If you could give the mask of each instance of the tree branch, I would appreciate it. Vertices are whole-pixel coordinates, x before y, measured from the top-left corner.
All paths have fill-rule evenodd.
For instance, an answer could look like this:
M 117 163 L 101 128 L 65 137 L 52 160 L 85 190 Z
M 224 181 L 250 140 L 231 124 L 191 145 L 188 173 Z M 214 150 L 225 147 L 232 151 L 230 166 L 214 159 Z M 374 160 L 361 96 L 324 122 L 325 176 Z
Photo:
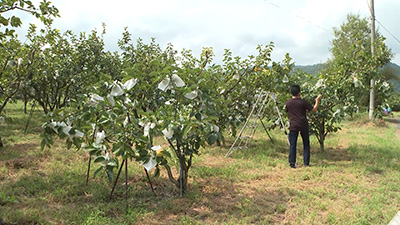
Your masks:
M 164 164 L 166 165 L 162 165 L 166 168 L 168 174 L 169 180 L 178 187 L 179 187 L 179 183 L 173 176 L 171 169 L 168 164 Z
M 0 11 L 0 13 L 3 13 L 17 9 L 18 10 L 24 11 L 32 14 L 36 13 L 36 11 L 22 8 L 18 6 L 13 6 L 9 8 L 4 10 L 5 11 Z
M 242 78 L 245 74 L 247 72 L 248 68 L 246 69 L 245 69 L 239 78 L 239 79 L 228 91 L 224 93 L 224 97 L 225 99 L 227 95 L 231 92 L 232 92 L 235 87 L 241 82 Z
M 171 141 L 168 139 L 168 142 L 170 146 L 174 151 L 177 155 L 178 158 L 182 157 L 181 156 L 180 152 L 177 151 L 177 150 Z
M 192 164 L 192 159 L 193 153 L 191 153 L 190 156 L 187 167 L 187 169 L 188 171 L 191 166 Z

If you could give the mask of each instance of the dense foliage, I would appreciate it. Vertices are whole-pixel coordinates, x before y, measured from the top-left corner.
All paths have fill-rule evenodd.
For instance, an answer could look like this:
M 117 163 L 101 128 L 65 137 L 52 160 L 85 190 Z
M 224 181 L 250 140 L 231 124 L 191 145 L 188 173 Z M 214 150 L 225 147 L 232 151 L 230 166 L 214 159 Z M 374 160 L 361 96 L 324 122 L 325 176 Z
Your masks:
M 98 165 L 95 175 L 105 173 L 111 181 L 114 177 L 114 169 L 127 160 L 136 161 L 149 170 L 155 168 L 156 176 L 162 166 L 166 169 L 171 182 L 183 190 L 187 189 L 188 176 L 194 157 L 200 153 L 201 148 L 208 145 L 224 143 L 224 135 L 237 135 L 237 129 L 247 117 L 255 101 L 254 97 L 261 91 L 274 92 L 279 110 L 284 111 L 284 103 L 289 97 L 289 84 L 301 84 L 303 97 L 312 102 L 319 93 L 324 96 L 318 112 L 310 115 L 311 130 L 316 134 L 322 150 L 327 134 L 338 130 L 340 121 L 365 107 L 365 97 L 368 92 L 368 82 L 373 76 L 377 81 L 378 102 L 384 103 L 388 86 L 381 78 L 376 68 L 389 61 L 391 56 L 390 50 L 384 44 L 384 38 L 378 34 L 375 57 L 371 57 L 368 39 L 368 21 L 349 14 L 348 21 L 335 31 L 332 50 L 333 57 L 322 72 L 317 77 L 300 71 L 293 72 L 294 64 L 288 53 L 282 62 L 273 62 L 270 57 L 274 47 L 273 43 L 257 46 L 258 54 L 247 58 L 235 57 L 230 50 L 226 50 L 221 65 L 213 63 L 214 54 L 212 48 L 204 48 L 199 57 L 194 57 L 189 49 L 178 53 L 170 43 L 163 49 L 153 38 L 149 44 L 140 39 L 134 42 L 126 29 L 118 43 L 120 51 L 112 53 L 104 49 L 105 24 L 101 34 L 94 30 L 90 34 L 82 33 L 75 35 L 71 30 L 63 33 L 51 26 L 51 18 L 59 12 L 46 1 L 41 2 L 40 10 L 36 10 L 30 2 L 21 0 L 2 2 L 2 12 L 28 7 L 26 11 L 42 19 L 45 27 L 41 29 L 32 24 L 27 34 L 28 42 L 22 44 L 10 29 L 1 34 L 0 69 L 0 115 L 7 102 L 18 99 L 40 105 L 50 119 L 43 127 L 41 147 L 52 146 L 54 134 L 65 139 L 67 146 L 85 150 Z M 268 104 L 269 109 L 263 117 L 269 130 L 279 126 L 277 113 L 273 113 L 275 104 Z M 21 21 L 15 17 L 0 17 L 0 23 L 7 27 L 10 20 L 12 27 L 18 27 Z M 164 142 L 156 143 L 155 137 L 164 136 Z M 177 168 L 176 174 L 172 169 Z
M 321 71 L 318 75 L 314 77 L 314 82 L 308 82 L 303 84 L 306 91 L 305 97 L 310 99 L 318 94 L 323 94 L 323 99 L 317 113 L 309 115 L 310 119 L 311 130 L 315 133 L 320 144 L 321 150 L 324 150 L 324 141 L 327 135 L 340 129 L 340 122 L 345 118 L 352 115 L 357 112 L 366 110 L 368 105 L 370 85 L 369 84 L 371 78 L 376 79 L 376 100 L 379 109 L 384 105 L 389 93 L 390 87 L 383 77 L 383 73 L 378 73 L 378 68 L 389 62 L 392 56 L 390 49 L 384 43 L 384 38 L 378 32 L 376 33 L 375 56 L 372 56 L 371 50 L 370 27 L 367 19 L 362 18 L 358 15 L 349 14 L 346 22 L 341 25 L 340 28 L 334 28 L 335 39 L 333 39 L 331 51 L 333 56 L 327 63 L 326 68 Z M 377 110 L 376 116 L 380 116 L 381 110 Z
M 170 180 L 177 186 L 186 189 L 189 170 L 192 164 L 193 156 L 198 154 L 201 147 L 223 141 L 223 133 L 236 134 L 236 129 L 246 117 L 252 105 L 256 92 L 261 89 L 285 93 L 288 80 L 282 82 L 281 75 L 288 77 L 292 64 L 288 55 L 282 66 L 277 63 L 268 66 L 271 61 L 270 56 L 273 46 L 272 42 L 266 46 L 258 46 L 259 55 L 244 59 L 233 57 L 231 52 L 227 50 L 224 56 L 223 65 L 211 65 L 213 53 L 211 48 L 205 48 L 199 58 L 195 58 L 190 51 L 185 50 L 179 54 L 170 44 L 164 50 L 153 40 L 147 45 L 140 38 L 135 44 L 131 42 L 131 35 L 126 31 L 119 43 L 122 53 L 122 65 L 123 69 L 114 81 L 100 81 L 98 87 L 81 94 L 68 107 L 64 107 L 51 114 L 53 120 L 46 124 L 41 147 L 52 145 L 52 133 L 65 138 L 69 147 L 73 144 L 77 147 L 86 149 L 94 158 L 96 162 L 102 162 L 96 173 L 103 171 L 112 179 L 113 170 L 118 164 L 118 158 L 139 161 L 148 171 L 155 167 L 158 174 L 159 166 L 163 166 L 167 170 Z M 154 136 L 164 135 L 166 144 L 154 144 Z M 171 170 L 171 165 L 178 168 L 179 177 L 175 178 Z M 271 115 L 270 120 L 276 121 L 277 115 Z
M 6 39 L 11 37 L 15 37 L 15 28 L 20 27 L 22 23 L 21 19 L 13 14 L 14 11 L 21 11 L 31 15 L 39 19 L 43 24 L 48 25 L 52 24 L 54 17 L 59 17 L 58 9 L 46 0 L 41 1 L 37 7 L 31 1 L 27 0 L 2 0 L 0 7 L 0 28 L 4 28 L 0 32 L 0 41 L 4 41 Z

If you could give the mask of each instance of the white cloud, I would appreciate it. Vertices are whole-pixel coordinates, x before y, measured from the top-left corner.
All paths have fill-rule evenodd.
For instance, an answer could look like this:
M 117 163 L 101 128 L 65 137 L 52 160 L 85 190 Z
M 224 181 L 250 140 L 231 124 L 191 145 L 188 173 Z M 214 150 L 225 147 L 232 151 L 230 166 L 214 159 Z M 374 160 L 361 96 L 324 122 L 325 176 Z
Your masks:
M 173 0 L 122 0 L 113 2 L 102 0 L 71 0 L 67 1 L 53 0 L 52 3 L 60 10 L 61 18 L 56 19 L 54 26 L 64 31 L 70 29 L 77 33 L 82 31 L 89 32 L 93 29 L 102 30 L 101 26 L 102 22 L 106 23 L 107 33 L 105 37 L 106 48 L 113 51 L 118 50 L 117 41 L 121 38 L 124 27 L 128 27 L 133 39 L 141 38 L 148 43 L 153 36 L 162 47 L 171 42 L 178 51 L 184 48 L 191 49 L 195 56 L 199 55 L 203 47 L 213 47 L 216 55 L 216 60 L 221 59 L 225 49 L 231 49 L 234 55 L 246 56 L 252 54 L 256 54 L 256 44 L 268 44 L 271 40 L 276 44 L 272 55 L 274 61 L 281 61 L 287 51 L 291 56 L 296 64 L 304 65 L 325 62 L 329 54 L 330 42 L 332 38 L 332 27 L 339 27 L 346 19 L 347 13 L 358 13 L 363 17 L 369 17 L 368 1 L 362 0 L 343 0 L 331 1 L 309 0 L 287 0 L 283 1 L 273 0 L 201 0 L 197 1 Z M 396 37 L 400 39 L 400 32 L 397 27 L 397 15 L 400 10 L 400 1 L 396 0 L 375 1 L 376 18 Z M 377 24 L 380 31 L 387 39 L 387 43 L 394 53 L 400 53 L 400 44 Z M 400 64 L 400 55 L 393 61 Z

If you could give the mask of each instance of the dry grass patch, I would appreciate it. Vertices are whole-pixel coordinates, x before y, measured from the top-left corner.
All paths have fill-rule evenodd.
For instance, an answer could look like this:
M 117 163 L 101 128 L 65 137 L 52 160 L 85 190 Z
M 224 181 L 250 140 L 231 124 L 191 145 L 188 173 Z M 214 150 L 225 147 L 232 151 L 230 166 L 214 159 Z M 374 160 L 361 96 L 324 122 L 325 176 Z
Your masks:
M 179 189 L 168 180 L 166 172 L 162 168 L 160 177 L 151 178 L 156 197 L 152 192 L 142 166 L 135 162 L 129 161 L 128 182 L 128 208 L 125 208 L 125 174 L 123 169 L 115 191 L 111 199 L 109 197 L 112 185 L 100 176 L 93 179 L 93 172 L 97 169 L 97 165 L 92 165 L 90 181 L 86 186 L 86 175 L 88 154 L 81 150 L 66 149 L 63 141 L 58 142 L 51 149 L 39 150 L 39 135 L 18 141 L 13 135 L 13 143 L 0 150 L 0 216 L 6 224 L 386 224 L 400 207 L 400 194 L 399 147 L 392 127 L 377 125 L 360 119 L 347 122 L 343 125 L 343 130 L 328 137 L 325 152 L 319 152 L 316 140 L 312 137 L 311 167 L 301 167 L 302 154 L 301 148 L 298 155 L 299 169 L 290 169 L 287 160 L 288 149 L 285 137 L 280 130 L 270 132 L 274 140 L 274 145 L 262 129 L 258 130 L 248 149 L 235 151 L 230 157 L 224 157 L 234 139 L 227 137 L 226 147 L 208 146 L 202 150 L 200 155 L 194 157 L 193 166 L 189 172 L 189 189 L 183 198 L 179 198 Z M 163 139 L 159 138 L 155 141 L 167 148 Z

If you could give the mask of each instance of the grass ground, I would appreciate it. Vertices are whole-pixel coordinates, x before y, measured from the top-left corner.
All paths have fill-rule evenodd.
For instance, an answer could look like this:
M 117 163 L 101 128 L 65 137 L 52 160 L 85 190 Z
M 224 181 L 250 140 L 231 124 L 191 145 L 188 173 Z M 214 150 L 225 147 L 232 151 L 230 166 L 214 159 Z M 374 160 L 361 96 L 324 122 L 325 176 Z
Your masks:
M 120 179 L 113 197 L 109 198 L 112 185 L 103 177 L 92 178 L 86 185 L 86 175 L 88 155 L 81 150 L 67 150 L 64 143 L 60 141 L 51 148 L 39 149 L 41 126 L 44 119 L 37 110 L 27 132 L 23 132 L 28 116 L 24 114 L 21 105 L 9 105 L 7 113 L 12 120 L 0 126 L 0 134 L 5 146 L 0 149 L 0 216 L 5 224 L 387 224 L 400 209 L 400 158 L 399 133 L 390 123 L 386 122 L 380 124 L 368 122 L 364 115 L 346 122 L 340 132 L 329 135 L 324 153 L 319 151 L 316 139 L 311 139 L 311 167 L 302 167 L 302 154 L 298 154 L 299 169 L 291 169 L 288 165 L 288 147 L 283 132 L 278 130 L 272 132 L 274 145 L 262 129 L 257 132 L 248 149 L 236 151 L 230 157 L 224 157 L 234 139 L 227 138 L 226 148 L 213 146 L 202 149 L 201 155 L 196 157 L 190 173 L 189 189 L 183 198 L 179 198 L 179 192 L 167 179 L 166 172 L 162 170 L 161 177 L 151 179 L 155 188 L 156 196 L 152 193 L 142 167 L 134 162 L 129 162 L 128 182 L 129 196 L 127 200 L 128 208 L 125 207 L 125 182 Z M 92 166 L 91 175 L 96 168 Z M 400 122 L 393 118 L 391 122 Z

